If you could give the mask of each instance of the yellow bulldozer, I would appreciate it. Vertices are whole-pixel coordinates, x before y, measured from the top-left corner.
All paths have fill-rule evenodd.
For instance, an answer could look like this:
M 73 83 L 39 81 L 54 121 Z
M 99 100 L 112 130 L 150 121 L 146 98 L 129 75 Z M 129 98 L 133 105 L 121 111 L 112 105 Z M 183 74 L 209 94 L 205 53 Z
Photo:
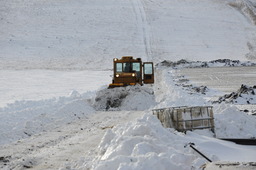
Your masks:
M 142 62 L 140 57 L 135 59 L 131 56 L 124 56 L 120 59 L 114 58 L 113 61 L 113 79 L 111 84 L 109 84 L 109 88 L 120 87 L 124 87 L 126 86 L 140 84 L 140 85 L 147 84 L 153 84 L 154 82 L 154 69 L 153 62 Z

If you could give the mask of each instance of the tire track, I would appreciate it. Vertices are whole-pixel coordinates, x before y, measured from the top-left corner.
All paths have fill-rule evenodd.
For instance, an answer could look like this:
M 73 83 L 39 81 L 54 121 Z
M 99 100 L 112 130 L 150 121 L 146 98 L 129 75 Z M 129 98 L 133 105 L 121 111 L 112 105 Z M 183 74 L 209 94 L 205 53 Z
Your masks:
M 144 59 L 145 61 L 148 60 L 148 61 L 153 59 L 152 55 L 151 40 L 151 31 L 150 26 L 147 19 L 146 13 L 144 8 L 143 3 L 141 0 L 131 0 L 132 6 L 134 10 L 136 17 L 137 22 L 138 24 L 138 28 L 141 28 L 142 35 L 144 47 L 145 47 L 145 51 L 146 59 Z

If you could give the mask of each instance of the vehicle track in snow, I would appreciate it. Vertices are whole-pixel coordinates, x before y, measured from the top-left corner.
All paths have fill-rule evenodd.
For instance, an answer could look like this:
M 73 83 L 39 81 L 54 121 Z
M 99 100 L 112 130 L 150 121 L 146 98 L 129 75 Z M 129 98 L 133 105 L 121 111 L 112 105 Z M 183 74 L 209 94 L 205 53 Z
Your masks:
M 138 29 L 141 29 L 142 35 L 143 43 L 145 47 L 145 54 L 147 58 L 146 59 L 142 58 L 143 60 L 147 61 L 147 60 L 149 61 L 153 59 L 152 52 L 152 47 L 151 49 L 152 43 L 152 36 L 149 21 L 148 23 L 146 12 L 145 12 L 143 0 L 131 0 L 132 5 L 134 13 L 135 13 L 137 22 L 138 24 Z

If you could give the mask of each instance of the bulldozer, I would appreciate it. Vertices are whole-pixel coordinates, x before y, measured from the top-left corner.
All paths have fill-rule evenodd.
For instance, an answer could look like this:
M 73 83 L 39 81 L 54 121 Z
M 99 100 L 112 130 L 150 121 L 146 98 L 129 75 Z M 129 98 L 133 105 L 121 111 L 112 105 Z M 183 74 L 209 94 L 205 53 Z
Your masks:
M 113 77 L 112 82 L 113 83 L 109 84 L 109 88 L 122 87 L 140 84 L 140 85 L 147 84 L 153 84 L 154 82 L 154 69 L 153 62 L 142 62 L 141 58 L 133 58 L 133 56 L 124 56 L 120 59 L 116 58 L 113 59 Z

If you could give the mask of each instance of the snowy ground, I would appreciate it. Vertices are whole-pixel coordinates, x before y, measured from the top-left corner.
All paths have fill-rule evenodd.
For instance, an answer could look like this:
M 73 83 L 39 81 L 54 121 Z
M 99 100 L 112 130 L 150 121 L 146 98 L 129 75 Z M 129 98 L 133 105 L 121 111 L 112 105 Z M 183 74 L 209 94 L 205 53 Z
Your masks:
M 193 84 L 198 86 L 203 85 L 215 90 L 217 90 L 226 93 L 230 93 L 235 91 L 239 89 L 242 83 L 243 84 L 253 86 L 255 85 L 256 75 L 256 71 L 255 67 L 224 67 L 222 68 L 214 67 L 212 68 L 206 68 L 208 69 L 203 68 L 183 69 L 177 71 L 177 75 L 186 75 L 186 79 L 187 77 L 191 82 Z
M 143 87 L 141 90 L 132 92 L 122 104 L 119 108 L 125 108 L 124 110 L 117 109 L 117 111 L 97 111 L 92 107 L 96 93 L 94 92 L 80 94 L 74 91 L 70 96 L 47 100 L 24 102 L 18 102 L 3 109 L 1 115 L 6 114 L 1 121 L 1 127 L 2 133 L 1 141 L 3 145 L 1 147 L 1 168 L 10 169 L 8 168 L 20 169 L 24 168 L 45 169 L 56 169 L 60 168 L 67 169 L 71 168 L 80 169 L 92 168 L 93 169 L 116 169 L 120 168 L 137 169 L 148 169 L 149 167 L 167 169 L 171 166 L 174 169 L 189 169 L 193 167 L 197 169 L 207 161 L 195 153 L 188 147 L 183 148 L 187 143 L 191 142 L 195 143 L 197 148 L 203 152 L 213 161 L 233 161 L 248 162 L 255 161 L 255 147 L 238 145 L 216 139 L 211 132 L 205 131 L 191 132 L 186 135 L 177 132 L 172 129 L 164 129 L 156 118 L 152 114 L 149 108 L 156 107 L 161 107 L 187 105 L 205 105 L 209 104 L 206 99 L 213 94 L 202 95 L 198 94 L 190 95 L 179 86 L 175 86 L 175 70 L 170 69 L 157 69 L 157 83 L 153 86 L 155 101 L 147 102 L 149 110 L 137 111 L 136 105 L 140 107 L 141 103 L 135 103 L 131 104 L 128 100 L 134 97 L 140 102 L 148 98 L 150 93 L 144 93 L 148 87 Z M 256 118 L 239 111 L 235 106 L 231 106 L 224 104 L 214 106 L 216 136 L 220 138 L 249 138 L 256 137 Z M 124 111 L 129 109 L 133 111 Z
M 108 69 L 112 68 L 112 58 L 124 55 L 131 55 L 142 58 L 144 60 L 152 60 L 157 63 L 167 59 L 176 60 L 181 59 L 200 60 L 202 61 L 223 58 L 246 60 L 255 60 L 256 36 L 255 25 L 253 17 L 256 13 L 254 8 L 255 0 L 178 0 L 169 1 L 161 0 L 154 1 L 148 0 L 95 0 L 88 0 L 85 2 L 82 0 L 74 0 L 71 2 L 68 0 L 42 0 L 44 1 L 35 0 L 22 1 L 16 0 L 1 0 L 0 13 L 0 44 L 1 48 L 0 55 L 1 60 L 0 65 L 0 69 L 70 69 Z
M 214 161 L 256 162 L 256 147 L 239 145 L 214 138 L 212 133 L 207 131 L 190 132 L 185 135 L 174 130 L 163 128 L 158 120 L 152 114 L 151 109 L 165 107 L 187 105 L 191 106 L 206 105 L 213 105 L 208 100 L 221 93 L 210 87 L 206 94 L 196 93 L 190 93 L 181 86 L 177 86 L 176 75 L 177 70 L 171 68 L 157 67 L 156 74 L 156 83 L 152 86 L 137 87 L 125 89 L 111 93 L 103 90 L 111 81 L 112 58 L 127 55 L 133 55 L 141 58 L 145 61 L 152 61 L 156 63 L 166 60 L 176 61 L 182 59 L 207 61 L 227 58 L 244 61 L 255 61 L 256 42 L 255 15 L 255 0 L 175 0 L 171 1 L 157 0 L 86 0 L 63 1 L 57 0 L 30 0 L 26 1 L 14 0 L 0 0 L 0 78 L 1 82 L 0 91 L 0 169 L 22 169 L 26 168 L 43 169 L 184 169 L 199 169 L 207 161 L 188 147 L 183 147 L 192 141 L 197 148 Z M 256 121 L 254 116 L 246 114 L 233 105 L 223 103 L 214 105 L 216 137 L 226 138 L 256 138 Z M 125 96 L 117 108 L 98 107 L 105 106 L 104 94 L 112 95 L 113 101 L 116 95 Z M 100 95 L 103 100 L 98 100 Z
M 16 101 L 25 101 L 29 100 L 33 101 L 37 100 L 48 99 L 61 96 L 69 96 L 72 91 L 74 90 L 81 93 L 87 91 L 94 91 L 101 87 L 104 84 L 108 85 L 111 81 L 111 76 L 112 72 L 108 71 L 67 71 L 45 70 L 0 70 L 0 79 L 1 83 L 0 90 L 1 94 L 0 99 L 0 107 L 4 107 L 9 103 L 13 103 Z

